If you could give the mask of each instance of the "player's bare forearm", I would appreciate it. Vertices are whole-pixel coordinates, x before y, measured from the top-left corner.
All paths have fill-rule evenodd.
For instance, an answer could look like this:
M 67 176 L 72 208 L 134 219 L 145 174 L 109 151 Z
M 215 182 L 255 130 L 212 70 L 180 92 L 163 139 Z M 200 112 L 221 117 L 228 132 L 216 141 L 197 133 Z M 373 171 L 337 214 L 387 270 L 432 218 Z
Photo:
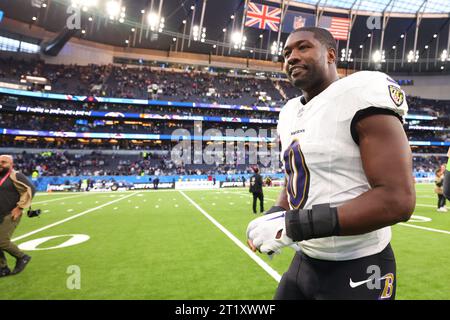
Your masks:
M 365 233 L 409 219 L 415 207 L 415 192 L 412 174 L 412 156 L 408 141 L 400 121 L 393 116 L 387 115 L 373 115 L 359 121 L 356 128 L 359 135 L 360 149 L 364 170 L 372 189 L 343 205 L 338 208 L 338 217 L 340 229 L 340 235 L 352 235 Z

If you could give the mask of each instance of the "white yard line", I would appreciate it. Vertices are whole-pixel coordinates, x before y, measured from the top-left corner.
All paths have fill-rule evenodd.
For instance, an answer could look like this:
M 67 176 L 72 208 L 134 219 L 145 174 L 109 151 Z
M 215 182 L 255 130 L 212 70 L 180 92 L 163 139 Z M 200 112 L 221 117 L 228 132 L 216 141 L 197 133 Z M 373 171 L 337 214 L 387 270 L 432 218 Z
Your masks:
M 66 222 L 77 218 L 102 208 L 109 205 L 125 199 L 135 195 L 138 192 L 136 192 L 126 196 L 109 202 L 93 208 L 87 210 L 75 215 L 69 217 L 51 224 L 35 230 L 15 238 L 11 240 L 13 241 L 17 241 L 42 231 L 53 227 L 62 224 Z
M 45 203 L 57 201 L 62 200 L 73 198 L 80 197 L 84 195 L 85 194 L 79 194 L 77 195 L 65 197 L 60 197 L 56 199 L 48 200 L 37 202 L 32 202 L 32 205 L 40 204 Z
M 433 208 L 437 209 L 437 205 L 422 204 L 417 204 L 416 202 L 416 206 L 427 207 Z
M 248 198 L 252 198 L 252 197 L 251 193 L 235 192 L 229 192 L 229 194 L 240 195 L 245 195 L 250 197 Z M 276 201 L 276 199 L 265 197 L 267 196 L 264 196 L 264 200 L 267 200 Z
M 430 231 L 439 233 L 450 234 L 450 231 L 443 230 L 431 228 L 419 226 L 407 223 L 399 223 L 399 225 L 420 229 Z
M 178 191 L 193 205 L 209 220 L 221 231 L 227 236 L 241 249 L 248 255 L 273 278 L 278 282 L 280 282 L 281 276 L 272 268 L 264 261 L 253 252 L 237 238 L 210 215 L 204 210 L 195 202 L 182 191 Z

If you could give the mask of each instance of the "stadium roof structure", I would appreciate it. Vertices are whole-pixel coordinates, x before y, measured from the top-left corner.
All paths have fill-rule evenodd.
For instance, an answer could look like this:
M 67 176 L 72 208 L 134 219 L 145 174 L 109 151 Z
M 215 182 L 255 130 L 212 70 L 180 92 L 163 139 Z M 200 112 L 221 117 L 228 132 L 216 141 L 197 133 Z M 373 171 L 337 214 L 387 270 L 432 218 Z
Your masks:
M 351 12 L 358 15 L 381 15 L 386 12 L 392 17 L 413 17 L 420 13 L 426 18 L 444 18 L 450 16 L 450 1 L 446 0 L 360 0 L 288 0 L 284 2 L 289 2 L 289 6 L 315 10 L 320 9 L 328 12 L 343 13 L 347 13 Z M 270 1 L 270 2 L 281 3 L 283 0 Z

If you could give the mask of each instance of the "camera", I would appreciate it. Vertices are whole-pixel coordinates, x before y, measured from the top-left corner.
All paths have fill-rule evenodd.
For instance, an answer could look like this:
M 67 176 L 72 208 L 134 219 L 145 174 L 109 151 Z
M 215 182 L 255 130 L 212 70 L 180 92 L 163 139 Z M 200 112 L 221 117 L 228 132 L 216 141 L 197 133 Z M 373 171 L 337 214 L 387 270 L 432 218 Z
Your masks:
M 40 209 L 34 210 L 29 209 L 27 213 L 27 216 L 31 218 L 32 217 L 37 217 L 41 214 L 41 210 Z

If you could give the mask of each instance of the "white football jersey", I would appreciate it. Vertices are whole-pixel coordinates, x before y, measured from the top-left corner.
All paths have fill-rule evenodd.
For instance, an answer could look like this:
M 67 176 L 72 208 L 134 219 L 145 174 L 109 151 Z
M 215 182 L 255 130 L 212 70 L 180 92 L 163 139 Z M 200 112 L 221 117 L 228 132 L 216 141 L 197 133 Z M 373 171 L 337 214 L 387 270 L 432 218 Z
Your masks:
M 313 205 L 327 203 L 335 208 L 357 197 L 371 188 L 363 169 L 359 147 L 352 136 L 351 129 L 352 120 L 359 111 L 367 109 L 378 112 L 394 113 L 403 119 L 408 109 L 404 93 L 396 82 L 382 72 L 361 71 L 336 81 L 304 105 L 299 97 L 289 100 L 280 113 L 277 129 L 282 149 L 281 155 L 287 178 L 286 188 L 291 209 L 298 208 L 311 209 Z M 365 234 L 350 236 L 338 236 L 307 240 L 299 243 L 303 252 L 310 257 L 325 260 L 349 260 L 375 254 L 381 252 L 391 240 L 391 230 L 389 226 Z M 356 140 L 358 135 L 354 134 Z

